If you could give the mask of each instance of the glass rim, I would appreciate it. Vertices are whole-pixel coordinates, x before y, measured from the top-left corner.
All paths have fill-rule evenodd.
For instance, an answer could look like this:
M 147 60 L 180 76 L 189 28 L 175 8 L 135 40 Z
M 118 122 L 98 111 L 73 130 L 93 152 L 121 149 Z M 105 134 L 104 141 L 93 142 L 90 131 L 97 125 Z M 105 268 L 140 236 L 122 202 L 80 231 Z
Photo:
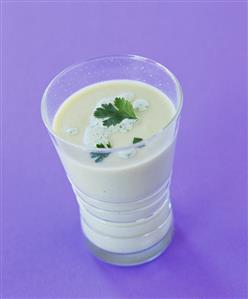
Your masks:
M 181 86 L 178 80 L 174 74 L 166 67 L 160 63 L 152 59 L 137 55 L 131 54 L 127 54 L 123 55 L 109 55 L 101 56 L 85 60 L 81 62 L 73 64 L 65 68 L 61 71 L 50 81 L 45 90 L 42 97 L 41 104 L 41 117 L 45 126 L 50 134 L 56 139 L 66 144 L 78 149 L 87 151 L 89 152 L 110 153 L 118 151 L 123 151 L 147 145 L 148 143 L 152 143 L 152 141 L 162 135 L 165 130 L 173 123 L 179 118 L 182 109 L 183 99 L 183 94 Z M 89 63 L 107 59 L 112 59 L 127 59 L 146 62 L 154 65 L 168 74 L 174 83 L 177 91 L 178 92 L 177 96 L 179 99 L 179 104 L 177 108 L 176 107 L 176 112 L 168 123 L 160 130 L 156 133 L 149 137 L 137 143 L 126 146 L 110 148 L 98 148 L 91 146 L 75 144 L 69 141 L 64 139 L 54 132 L 52 128 L 48 123 L 47 119 L 45 115 L 46 107 L 46 101 L 47 95 L 52 85 L 66 73 L 80 66 L 85 65 Z M 110 80 L 106 80 L 104 81 L 98 81 L 101 82 L 106 82 Z M 92 84 L 96 84 L 96 82 Z

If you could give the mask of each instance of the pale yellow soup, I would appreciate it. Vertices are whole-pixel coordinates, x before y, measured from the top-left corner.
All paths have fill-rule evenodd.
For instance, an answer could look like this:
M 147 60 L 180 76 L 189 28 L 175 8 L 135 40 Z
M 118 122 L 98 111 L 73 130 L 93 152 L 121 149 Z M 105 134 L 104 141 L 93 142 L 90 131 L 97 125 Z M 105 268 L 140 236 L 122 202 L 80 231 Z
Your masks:
M 126 80 L 113 80 L 99 83 L 86 87 L 71 95 L 61 106 L 56 113 L 53 124 L 53 129 L 57 135 L 70 142 L 79 145 L 83 144 L 83 140 L 84 132 L 89 122 L 90 116 L 94 111 L 98 102 L 102 99 L 108 97 L 115 97 L 127 94 L 132 94 L 133 96 L 131 102 L 137 99 L 145 99 L 149 104 L 149 108 L 144 112 L 135 111 L 138 119 L 133 128 L 128 132 L 117 132 L 111 136 L 110 140 L 112 147 L 118 147 L 130 145 L 134 137 L 145 139 L 150 137 L 167 125 L 175 113 L 175 108 L 167 96 L 158 89 L 150 85 L 138 81 Z M 74 135 L 70 135 L 65 132 L 70 128 L 78 128 L 78 133 Z

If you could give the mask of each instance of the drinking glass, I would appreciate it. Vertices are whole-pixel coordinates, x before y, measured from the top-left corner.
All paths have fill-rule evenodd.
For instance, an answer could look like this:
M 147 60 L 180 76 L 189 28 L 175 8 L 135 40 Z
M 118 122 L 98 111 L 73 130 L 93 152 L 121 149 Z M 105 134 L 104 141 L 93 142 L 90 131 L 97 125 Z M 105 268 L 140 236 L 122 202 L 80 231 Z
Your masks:
M 141 264 L 152 260 L 163 252 L 171 241 L 173 233 L 173 216 L 170 199 L 170 185 L 175 144 L 182 104 L 182 91 L 179 83 L 175 76 L 164 66 L 150 59 L 134 55 L 123 55 L 121 56 L 109 56 L 92 59 L 66 68 L 53 79 L 45 90 L 42 100 L 41 107 L 42 118 L 64 167 L 78 203 L 82 228 L 90 251 L 97 257 L 106 262 L 118 265 L 132 265 Z M 154 135 L 138 143 L 123 147 L 106 149 L 92 148 L 83 144 L 77 145 L 62 139 L 53 129 L 53 123 L 56 113 L 65 100 L 74 93 L 87 86 L 109 80 L 134 80 L 149 84 L 163 92 L 170 99 L 175 109 L 175 114 L 167 125 Z M 92 153 L 105 154 L 109 159 L 104 159 L 104 163 L 95 163 L 91 158 Z M 134 156 L 128 160 L 119 158 L 123 154 Z

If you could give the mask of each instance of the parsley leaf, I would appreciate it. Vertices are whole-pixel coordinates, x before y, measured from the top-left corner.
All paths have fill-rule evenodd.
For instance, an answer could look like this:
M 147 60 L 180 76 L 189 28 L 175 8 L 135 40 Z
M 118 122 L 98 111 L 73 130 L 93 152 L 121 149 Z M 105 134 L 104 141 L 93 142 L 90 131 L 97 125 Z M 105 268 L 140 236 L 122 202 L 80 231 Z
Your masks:
M 91 152 L 90 155 L 91 157 L 96 163 L 101 162 L 107 157 L 108 157 L 110 153 L 105 153 L 95 152 Z M 99 148 L 111 148 L 111 145 L 109 141 L 105 147 L 105 145 L 101 143 L 102 144 L 96 144 L 96 147 Z
M 135 144 L 142 141 L 143 139 L 138 137 L 134 137 L 133 140 L 133 144 Z
M 102 143 L 100 144 L 96 144 L 96 147 L 99 148 L 106 148 L 105 145 Z M 106 146 L 107 146 L 107 148 L 112 148 L 111 147 L 111 145 L 109 141 Z
M 137 119 L 136 115 L 135 114 L 134 109 L 131 102 L 127 100 L 123 99 L 125 98 L 116 97 L 114 101 L 114 106 L 112 103 L 104 104 L 103 104 L 95 110 L 94 115 L 97 118 L 103 118 L 103 125 L 109 127 L 112 125 L 115 125 L 119 123 L 123 120 L 127 118 L 130 119 Z

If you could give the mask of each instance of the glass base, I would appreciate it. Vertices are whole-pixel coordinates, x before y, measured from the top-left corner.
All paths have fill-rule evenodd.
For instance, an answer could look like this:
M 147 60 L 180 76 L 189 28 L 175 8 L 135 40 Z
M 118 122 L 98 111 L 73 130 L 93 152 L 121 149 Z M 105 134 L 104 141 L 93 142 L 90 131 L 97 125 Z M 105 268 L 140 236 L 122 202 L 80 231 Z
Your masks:
M 169 245 L 172 239 L 173 233 L 173 222 L 163 239 L 151 247 L 144 250 L 138 252 L 125 254 L 110 252 L 100 248 L 87 239 L 87 245 L 91 252 L 95 256 L 99 259 L 107 263 L 120 266 L 131 266 L 143 264 L 149 262 L 153 260 L 162 254 Z

